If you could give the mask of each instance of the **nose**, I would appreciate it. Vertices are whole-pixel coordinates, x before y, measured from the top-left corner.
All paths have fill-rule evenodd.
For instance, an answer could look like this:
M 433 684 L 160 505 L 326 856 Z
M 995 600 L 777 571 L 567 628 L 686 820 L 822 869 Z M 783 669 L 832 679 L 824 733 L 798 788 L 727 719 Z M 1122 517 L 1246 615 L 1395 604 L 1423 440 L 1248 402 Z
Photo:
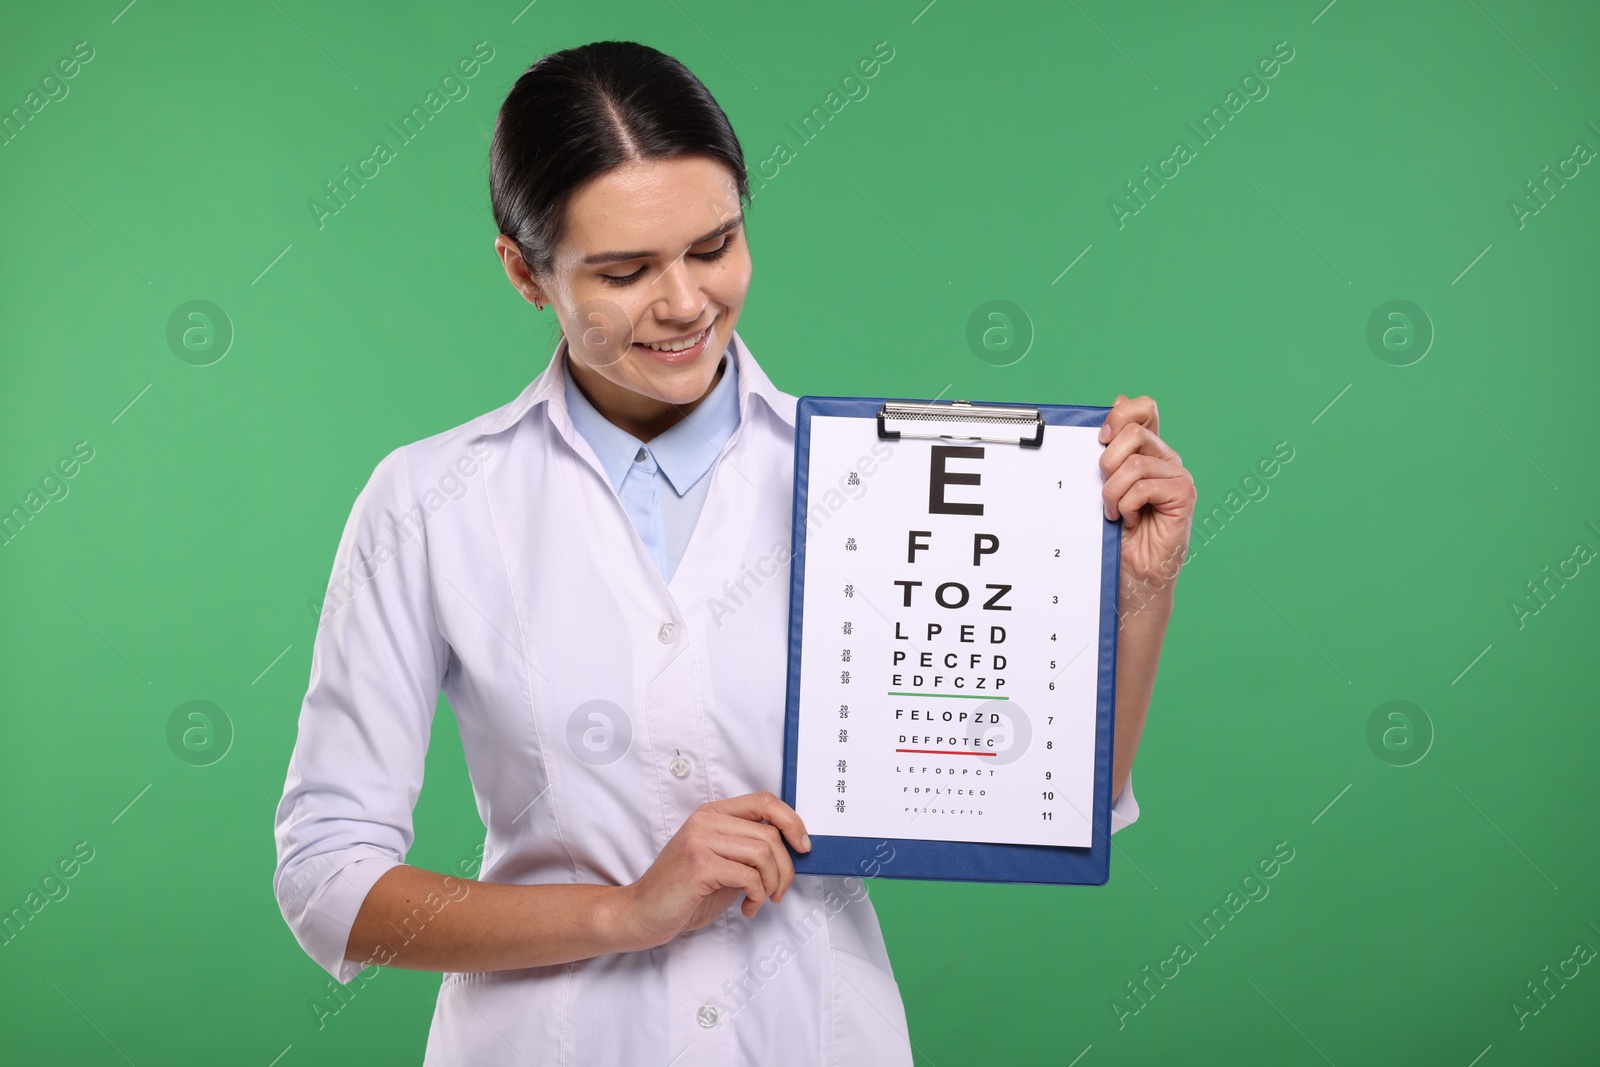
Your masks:
M 660 291 L 657 298 L 663 317 L 676 322 L 693 322 L 699 319 L 707 302 L 683 257 L 679 257 L 668 266 L 656 280 Z

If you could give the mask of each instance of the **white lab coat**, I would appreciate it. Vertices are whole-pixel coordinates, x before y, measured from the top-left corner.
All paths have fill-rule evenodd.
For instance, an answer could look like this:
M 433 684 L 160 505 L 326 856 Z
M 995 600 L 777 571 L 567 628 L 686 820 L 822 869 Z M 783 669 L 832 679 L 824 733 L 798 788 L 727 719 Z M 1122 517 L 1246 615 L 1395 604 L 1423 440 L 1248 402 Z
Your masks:
M 278 862 L 273 891 L 298 942 L 339 982 L 349 982 L 364 964 L 342 958 L 354 917 L 372 883 L 407 856 L 436 697 L 442 687 L 457 720 L 480 817 L 487 829 L 480 880 L 501 883 L 630 883 L 640 877 L 698 804 L 760 790 L 781 791 L 796 397 L 775 388 L 735 333 L 740 424 L 714 465 L 702 512 L 671 582 L 663 582 L 594 454 L 565 411 L 563 341 L 546 369 L 512 402 L 463 425 L 388 453 L 357 498 L 339 544 L 276 826 Z M 662 1065 L 911 1065 L 902 999 L 863 879 L 799 875 L 784 900 L 746 919 L 735 904 L 714 922 L 655 949 L 519 970 L 444 974 L 427 1043 L 426 1067 L 535 1063 Z M 1113 811 L 1114 830 L 1138 817 L 1130 783 Z M 395 937 L 419 931 L 445 900 L 432 901 Z

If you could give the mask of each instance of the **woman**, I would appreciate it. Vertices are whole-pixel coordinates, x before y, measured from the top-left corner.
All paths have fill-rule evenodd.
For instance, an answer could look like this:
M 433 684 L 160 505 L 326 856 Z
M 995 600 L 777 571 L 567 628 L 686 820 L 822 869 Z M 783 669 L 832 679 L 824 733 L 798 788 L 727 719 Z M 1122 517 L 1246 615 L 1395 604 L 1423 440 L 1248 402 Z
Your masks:
M 376 964 L 445 971 L 428 1041 L 426 1064 L 911 1064 L 903 1005 L 866 887 L 858 878 L 795 876 L 788 848 L 809 849 L 802 819 L 772 793 L 781 782 L 788 574 L 749 586 L 732 620 L 709 609 L 730 581 L 789 557 L 795 397 L 775 389 L 735 331 L 752 272 L 741 210 L 749 195 L 741 147 L 721 110 L 696 78 L 673 59 L 637 43 L 603 42 L 546 56 L 523 73 L 500 110 L 490 156 L 498 253 L 511 284 L 538 309 L 550 305 L 565 332 L 548 367 L 510 405 L 386 455 L 358 497 L 339 545 L 277 825 L 276 896 L 300 944 L 341 984 Z M 1129 781 L 1192 514 L 1194 487 L 1176 454 L 1158 438 L 1154 401 L 1119 397 L 1103 429 L 1106 515 L 1124 520 L 1123 597 L 1142 606 L 1126 618 L 1119 643 L 1114 828 L 1137 817 Z M 480 882 L 405 864 L 435 701 L 442 688 L 455 712 L 486 836 Z

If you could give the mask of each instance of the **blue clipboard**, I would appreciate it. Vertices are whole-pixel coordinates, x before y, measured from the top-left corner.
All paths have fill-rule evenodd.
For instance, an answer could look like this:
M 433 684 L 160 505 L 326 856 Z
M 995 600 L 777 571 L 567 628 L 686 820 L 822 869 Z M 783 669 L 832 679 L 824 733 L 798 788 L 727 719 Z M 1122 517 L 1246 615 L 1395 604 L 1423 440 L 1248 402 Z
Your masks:
M 1105 520 L 1102 541 L 1101 592 L 1091 845 L 1083 847 L 811 835 L 812 849 L 804 854 L 789 848 L 796 873 L 952 881 L 1103 885 L 1109 878 L 1112 739 L 1114 734 L 1116 644 L 1122 522 Z M 934 412 L 957 410 L 968 401 L 940 402 L 861 397 L 804 396 L 797 400 L 791 559 L 790 618 L 782 800 L 793 807 L 796 799 L 807 516 L 812 416 L 841 416 L 877 421 L 879 437 L 898 436 L 884 428 L 885 405 L 916 408 Z M 1098 427 L 1110 411 L 1109 407 L 981 402 L 983 409 L 1014 408 L 1020 413 L 1038 414 L 1038 439 L 1017 441 L 1019 447 L 1039 443 L 1047 426 Z

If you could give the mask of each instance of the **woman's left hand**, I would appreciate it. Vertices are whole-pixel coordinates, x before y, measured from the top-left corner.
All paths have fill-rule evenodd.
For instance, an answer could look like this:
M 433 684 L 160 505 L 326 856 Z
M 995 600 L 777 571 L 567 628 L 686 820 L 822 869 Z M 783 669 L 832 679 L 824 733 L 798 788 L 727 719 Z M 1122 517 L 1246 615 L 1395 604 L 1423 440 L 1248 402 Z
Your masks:
M 1100 440 L 1107 444 L 1099 463 L 1105 479 L 1102 494 L 1107 519 L 1123 521 L 1121 576 L 1124 587 L 1136 583 L 1161 589 L 1175 578 L 1187 554 L 1197 490 L 1178 453 L 1160 438 L 1157 404 L 1149 395 L 1131 399 L 1120 394 L 1100 430 Z

